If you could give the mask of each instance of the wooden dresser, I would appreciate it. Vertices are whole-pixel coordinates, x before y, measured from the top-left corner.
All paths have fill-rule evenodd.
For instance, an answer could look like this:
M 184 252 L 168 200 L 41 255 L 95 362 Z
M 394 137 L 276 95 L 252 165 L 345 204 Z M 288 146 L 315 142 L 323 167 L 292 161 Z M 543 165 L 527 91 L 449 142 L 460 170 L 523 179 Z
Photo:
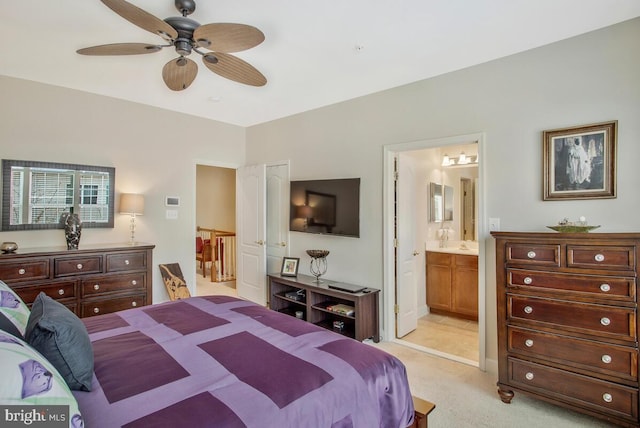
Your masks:
M 21 298 L 30 306 L 39 293 L 43 292 L 62 303 L 82 318 L 150 304 L 152 303 L 152 253 L 154 245 L 103 244 L 99 246 L 86 245 L 77 250 L 67 250 L 66 247 L 21 249 L 11 254 L 0 254 L 0 279 L 17 291 Z
M 498 356 L 499 370 L 498 391 L 502 401 L 509 404 L 516 390 L 623 426 L 638 426 L 639 387 L 638 370 L 638 277 L 640 233 L 579 233 L 575 234 L 491 232 L 496 239 Z

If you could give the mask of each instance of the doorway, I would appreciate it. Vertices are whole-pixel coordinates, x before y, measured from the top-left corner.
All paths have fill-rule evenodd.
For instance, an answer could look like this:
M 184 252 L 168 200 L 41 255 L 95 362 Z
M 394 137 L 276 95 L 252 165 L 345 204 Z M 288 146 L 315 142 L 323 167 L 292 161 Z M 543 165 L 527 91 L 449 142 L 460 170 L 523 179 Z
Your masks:
M 482 194 L 482 166 L 475 163 L 475 177 L 464 159 L 472 158 L 470 163 L 483 156 L 484 134 L 472 134 L 434 140 L 429 140 L 385 146 L 384 197 L 384 236 L 385 296 L 389 296 L 384 303 L 385 320 L 384 324 L 385 338 L 430 353 L 485 369 L 485 320 L 484 307 L 485 295 L 484 272 L 484 230 L 477 225 L 483 225 Z M 444 234 L 444 247 L 451 246 L 452 253 L 459 253 L 463 243 L 465 248 L 474 248 L 467 255 L 476 253 L 477 269 L 473 274 L 477 284 L 477 295 L 473 302 L 477 311 L 477 320 L 469 319 L 475 317 L 451 311 L 432 310 L 427 303 L 427 275 L 426 256 L 429 249 L 440 248 Z M 402 253 L 402 243 L 397 241 L 397 226 L 407 221 L 397 211 L 397 205 L 406 205 L 396 197 L 403 192 L 395 186 L 403 186 L 401 176 L 396 183 L 394 170 L 397 159 L 410 157 L 416 171 L 414 204 L 415 234 L 418 238 L 412 253 L 416 256 L 415 299 L 418 303 L 416 329 L 401 337 L 396 336 L 397 314 L 403 314 L 402 302 L 397 296 L 402 294 L 399 286 L 406 287 L 398 280 L 400 264 L 404 259 L 397 259 Z M 454 198 L 453 202 L 435 201 L 442 207 L 453 207 L 453 212 L 443 212 L 439 222 L 429 220 L 429 209 L 434 202 L 429 198 L 430 183 L 452 185 Z M 450 161 L 455 158 L 457 166 L 444 168 L 442 164 L 446 154 Z M 463 353 L 454 348 L 466 342 Z M 472 236 L 471 228 L 476 233 L 473 240 L 467 239 Z M 470 303 L 461 301 L 463 307 Z M 463 273 L 469 279 L 469 271 Z M 448 271 L 447 275 L 456 275 Z
M 196 249 L 205 245 L 212 246 L 210 229 L 230 234 L 235 234 L 236 228 L 236 169 L 224 167 L 196 164 L 196 211 Z M 234 256 L 228 252 L 232 249 L 230 241 L 226 249 L 226 254 L 221 253 L 222 257 L 215 257 L 215 250 L 208 250 L 207 260 L 203 263 L 197 262 L 195 275 L 196 279 L 196 295 L 224 294 L 234 294 L 236 287 L 235 279 L 228 280 L 216 277 L 215 273 L 223 271 L 228 278 L 236 277 L 228 269 L 235 269 Z M 203 229 L 203 233 L 198 233 L 197 229 Z M 225 268 L 221 267 L 224 262 Z

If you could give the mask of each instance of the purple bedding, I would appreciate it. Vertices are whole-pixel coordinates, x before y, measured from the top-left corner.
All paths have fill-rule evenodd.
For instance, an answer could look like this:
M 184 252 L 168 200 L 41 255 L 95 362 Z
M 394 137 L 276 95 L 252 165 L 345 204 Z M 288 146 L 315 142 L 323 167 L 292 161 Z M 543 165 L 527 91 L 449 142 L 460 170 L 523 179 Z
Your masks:
M 323 428 L 370 427 L 399 428 L 411 425 L 414 411 L 404 365 L 396 358 L 378 349 L 247 301 L 225 296 L 191 298 L 84 319 L 94 348 L 95 370 L 91 392 L 74 391 L 87 428 L 128 427 L 296 427 Z

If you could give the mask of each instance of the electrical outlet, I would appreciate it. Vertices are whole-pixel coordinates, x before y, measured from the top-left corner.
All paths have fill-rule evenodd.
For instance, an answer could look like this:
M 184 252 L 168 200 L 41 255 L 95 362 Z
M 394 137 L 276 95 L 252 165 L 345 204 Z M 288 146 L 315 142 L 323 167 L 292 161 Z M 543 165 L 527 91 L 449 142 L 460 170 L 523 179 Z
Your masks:
M 500 218 L 489 218 L 489 230 L 492 231 L 500 231 Z

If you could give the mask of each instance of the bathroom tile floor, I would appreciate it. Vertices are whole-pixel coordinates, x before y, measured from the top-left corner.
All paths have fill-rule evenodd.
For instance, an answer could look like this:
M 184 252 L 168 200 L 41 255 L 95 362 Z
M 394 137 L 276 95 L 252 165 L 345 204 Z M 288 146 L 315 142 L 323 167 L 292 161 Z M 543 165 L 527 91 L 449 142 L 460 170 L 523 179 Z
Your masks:
M 421 346 L 457 356 L 472 361 L 478 362 L 478 351 L 479 347 L 478 340 L 478 325 L 477 321 L 468 320 L 435 314 L 429 314 L 418 319 L 418 328 L 402 338 L 402 340 Z

